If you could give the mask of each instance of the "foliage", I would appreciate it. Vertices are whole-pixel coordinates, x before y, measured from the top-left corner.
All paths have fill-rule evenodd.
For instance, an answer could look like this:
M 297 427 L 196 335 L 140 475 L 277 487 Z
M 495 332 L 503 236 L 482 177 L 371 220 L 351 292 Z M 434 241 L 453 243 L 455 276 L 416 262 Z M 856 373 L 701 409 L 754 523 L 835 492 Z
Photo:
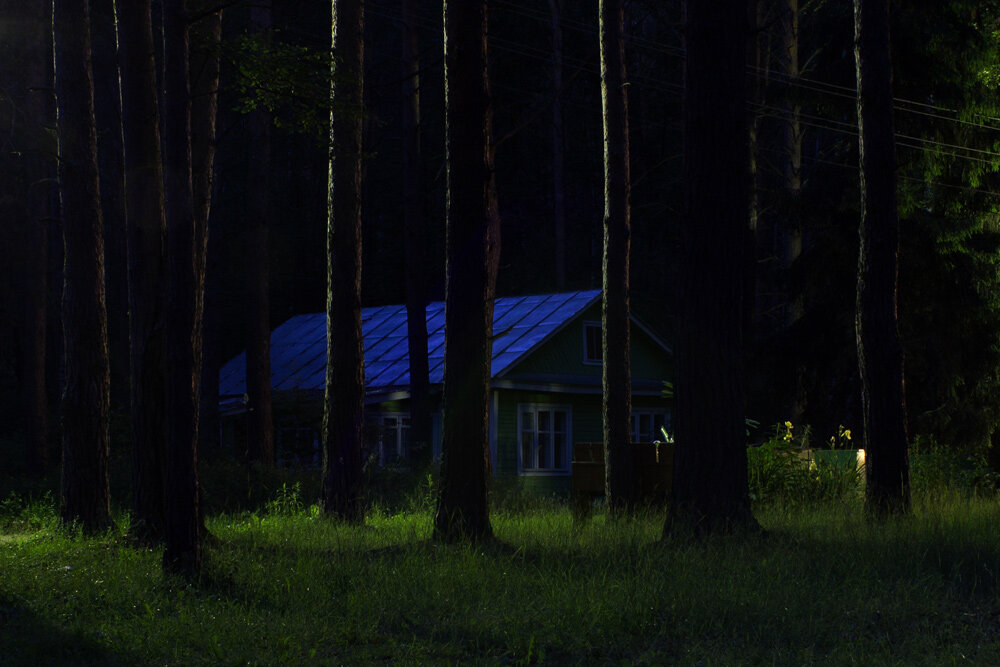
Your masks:
M 223 56 L 236 70 L 235 88 L 239 96 L 237 109 L 243 114 L 261 108 L 272 114 L 276 126 L 295 132 L 309 135 L 325 143 L 328 139 L 330 118 L 331 63 L 330 55 L 305 46 L 283 41 L 280 34 L 265 36 L 248 32 L 223 45 Z
M 775 427 L 773 436 L 761 445 L 748 449 L 748 475 L 751 500 L 758 504 L 777 503 L 788 505 L 826 501 L 846 501 L 858 498 L 862 487 L 862 473 L 852 465 L 844 465 L 835 458 L 809 455 L 809 450 L 801 450 L 801 440 L 797 441 L 793 432 L 794 426 L 788 421 Z

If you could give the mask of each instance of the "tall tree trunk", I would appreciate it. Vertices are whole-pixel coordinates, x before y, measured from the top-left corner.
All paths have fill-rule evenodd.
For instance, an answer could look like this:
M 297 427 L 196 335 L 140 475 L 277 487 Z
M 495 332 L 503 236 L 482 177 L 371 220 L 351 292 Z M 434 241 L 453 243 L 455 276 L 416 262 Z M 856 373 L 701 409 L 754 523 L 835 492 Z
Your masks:
M 420 132 L 420 66 L 418 32 L 416 22 L 417 0 L 403 0 L 403 42 L 402 67 L 404 80 L 402 88 L 403 163 L 404 215 L 406 266 L 406 295 L 410 396 L 410 455 L 415 466 L 421 468 L 430 463 L 432 453 L 429 387 L 429 369 L 426 322 L 427 290 L 426 268 L 428 255 L 427 230 L 423 195 Z
M 198 320 L 203 327 L 202 338 L 204 344 L 195 359 L 198 374 L 201 378 L 199 406 L 199 441 L 204 446 L 219 445 L 220 428 L 218 385 L 218 375 L 221 362 L 218 341 L 217 313 L 206 311 L 206 281 L 209 277 L 209 223 L 212 199 L 220 69 L 222 21 L 222 9 L 206 16 L 191 26 L 190 57 L 192 183 L 195 223 L 195 263 L 199 279 L 196 294 Z M 196 12 L 211 4 L 210 0 L 189 3 Z
M 164 246 L 165 223 L 162 163 L 150 0 L 116 3 L 123 121 L 126 219 L 128 254 L 131 373 L 131 410 L 133 465 L 132 472 L 133 536 L 146 541 L 162 541 L 164 536 L 164 457 L 166 447 L 164 305 L 163 285 L 165 281 Z
M 275 464 L 275 449 L 271 394 L 268 228 L 268 218 L 270 214 L 271 114 L 260 107 L 248 113 L 247 122 L 250 139 L 246 205 L 244 218 L 247 229 L 247 245 L 248 333 L 246 358 L 248 406 L 247 437 L 249 459 L 267 465 Z M 262 42 L 270 41 L 271 9 L 269 0 L 262 0 L 251 11 L 251 28 Z
M 364 414 L 364 367 L 361 313 L 361 192 L 364 25 L 363 0 L 333 0 L 334 51 L 337 57 L 331 93 L 333 107 L 331 123 L 328 234 L 327 363 L 323 426 L 323 507 L 326 512 L 348 521 L 362 522 L 365 514 L 362 468 L 362 434 Z
M 115 4 L 113 0 L 90 0 L 94 87 L 95 91 L 95 113 L 98 141 L 98 159 L 101 205 L 105 244 L 105 284 L 108 316 L 111 401 L 115 411 L 124 410 L 129 401 L 129 339 L 126 223 L 125 216 L 121 96 L 116 51 Z
M 665 526 L 665 534 L 680 524 L 700 533 L 743 529 L 755 525 L 750 509 L 744 429 L 742 360 L 741 305 L 748 209 L 747 134 L 745 99 L 745 73 L 747 24 L 744 0 L 721 0 L 711 3 L 689 0 L 686 5 L 685 115 L 685 162 L 687 218 L 681 228 L 682 278 L 676 352 L 676 448 L 671 506 Z
M 63 436 L 61 517 L 64 522 L 79 521 L 85 530 L 98 531 L 110 526 L 108 475 L 109 428 L 109 367 L 103 267 L 104 255 L 97 163 L 97 149 L 90 47 L 88 0 L 55 0 L 53 12 L 56 91 L 58 114 L 60 196 L 64 230 L 65 262 L 62 305 L 63 311 L 65 375 L 62 403 L 62 428 Z
M 196 351 L 200 349 L 200 327 L 197 320 L 197 288 L 199 280 L 195 254 L 195 222 L 192 190 L 188 32 L 183 0 L 164 0 L 164 182 L 167 262 L 166 337 L 167 382 L 166 517 L 166 548 L 164 554 L 164 567 L 188 575 L 196 574 L 201 568 L 201 526 L 197 469 L 197 423 L 198 419 Z
M 599 0 L 602 105 L 604 133 L 604 227 L 602 315 L 603 397 L 603 432 L 605 452 L 605 483 L 608 506 L 612 512 L 620 512 L 630 507 L 635 501 L 635 485 L 631 439 L 630 332 L 629 309 L 630 235 L 630 189 L 627 86 L 624 53 L 624 14 L 621 0 Z
M 874 516 L 906 512 L 910 504 L 909 471 L 903 373 L 903 357 L 899 336 L 897 312 L 898 262 L 899 246 L 896 189 L 896 177 L 888 0 L 855 0 L 855 45 L 862 204 L 857 292 L 856 332 L 863 407 L 863 441 L 866 452 L 866 508 Z
M 800 120 L 801 105 L 791 98 L 798 92 L 793 87 L 801 74 L 799 60 L 799 0 L 783 0 L 781 25 L 783 38 L 783 45 L 779 62 L 785 81 L 786 98 L 783 104 L 782 134 L 784 156 L 783 167 L 784 193 L 785 204 L 781 218 L 782 264 L 786 301 L 782 326 L 786 331 L 796 325 L 803 317 L 803 301 L 800 281 L 796 276 L 803 245 L 801 193 L 802 189 L 802 153 L 803 127 Z M 804 406 L 804 370 L 801 363 L 795 363 L 791 376 L 782 383 L 787 389 L 786 414 L 795 424 L 800 423 Z
M 443 454 L 441 488 L 434 521 L 434 539 L 441 541 L 490 539 L 493 534 L 489 518 L 488 487 L 491 466 L 489 442 L 489 403 L 491 372 L 493 312 L 500 245 L 500 219 L 496 199 L 492 142 L 492 116 L 487 63 L 487 9 L 485 1 L 444 0 L 447 192 L 445 356 L 443 399 Z
M 551 20 L 552 50 L 552 88 L 554 95 L 552 104 L 553 192 L 553 214 L 555 233 L 555 264 L 557 289 L 561 291 L 565 289 L 567 280 L 566 257 L 565 184 L 565 166 L 564 162 L 565 146 L 562 98 L 563 49 L 561 19 L 561 0 L 549 0 Z
M 55 180 L 55 147 L 44 130 L 55 123 L 52 93 L 51 46 L 51 3 L 26 3 L 25 29 L 28 35 L 25 44 L 24 77 L 26 86 L 25 117 L 38 124 L 29 134 L 30 145 L 24 153 L 28 219 L 25 226 L 24 265 L 24 294 L 25 304 L 22 353 L 23 392 L 28 472 L 40 477 L 49 467 L 48 404 L 46 377 L 48 280 L 48 227 L 57 215 Z

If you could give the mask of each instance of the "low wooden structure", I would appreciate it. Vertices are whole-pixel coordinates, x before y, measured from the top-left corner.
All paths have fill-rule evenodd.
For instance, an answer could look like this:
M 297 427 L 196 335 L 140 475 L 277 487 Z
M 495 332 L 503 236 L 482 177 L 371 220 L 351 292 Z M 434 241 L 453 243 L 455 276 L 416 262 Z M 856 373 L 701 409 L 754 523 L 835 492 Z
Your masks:
M 674 443 L 642 443 L 633 443 L 634 453 L 633 463 L 636 488 L 636 498 L 639 503 L 664 507 L 669 499 L 673 476 Z M 574 513 L 579 516 L 587 515 L 594 499 L 605 495 L 605 467 L 603 442 L 591 443 L 575 443 L 572 465 L 572 498 Z

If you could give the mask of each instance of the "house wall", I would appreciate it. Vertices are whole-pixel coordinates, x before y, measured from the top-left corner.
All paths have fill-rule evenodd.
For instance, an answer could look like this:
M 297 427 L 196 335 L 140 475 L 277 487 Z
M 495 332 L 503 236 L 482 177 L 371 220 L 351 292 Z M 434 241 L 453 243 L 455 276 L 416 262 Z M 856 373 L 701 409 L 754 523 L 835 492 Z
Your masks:
M 600 378 L 602 374 L 602 365 L 584 363 L 584 322 L 601 322 L 601 307 L 599 302 L 508 371 L 505 377 L 528 374 L 533 375 L 573 375 Z M 641 329 L 633 323 L 631 330 L 631 370 L 633 380 L 645 380 L 662 381 L 672 377 L 673 371 L 669 354 L 656 342 Z
M 497 414 L 496 477 L 517 478 L 524 488 L 546 493 L 568 494 L 570 487 L 570 474 L 534 474 L 524 475 L 519 473 L 517 457 L 518 433 L 518 406 L 522 404 L 540 404 L 569 407 L 571 411 L 571 426 L 570 443 L 603 441 L 602 398 L 598 393 L 589 394 L 527 391 L 519 390 L 495 390 L 497 394 Z M 667 399 L 656 396 L 633 396 L 633 409 L 670 410 Z

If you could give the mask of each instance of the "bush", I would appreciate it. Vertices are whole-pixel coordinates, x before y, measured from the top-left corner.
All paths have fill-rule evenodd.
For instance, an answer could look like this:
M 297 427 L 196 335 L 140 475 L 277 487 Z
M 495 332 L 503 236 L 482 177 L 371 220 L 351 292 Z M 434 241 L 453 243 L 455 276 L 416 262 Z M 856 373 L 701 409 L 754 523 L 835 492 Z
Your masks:
M 760 445 L 747 450 L 750 499 L 757 503 L 779 502 L 787 504 L 833 500 L 838 501 L 857 497 L 863 487 L 863 471 L 857 470 L 853 464 L 846 465 L 832 458 L 808 459 L 791 434 L 791 427 L 787 424 L 776 427 L 774 436 Z

